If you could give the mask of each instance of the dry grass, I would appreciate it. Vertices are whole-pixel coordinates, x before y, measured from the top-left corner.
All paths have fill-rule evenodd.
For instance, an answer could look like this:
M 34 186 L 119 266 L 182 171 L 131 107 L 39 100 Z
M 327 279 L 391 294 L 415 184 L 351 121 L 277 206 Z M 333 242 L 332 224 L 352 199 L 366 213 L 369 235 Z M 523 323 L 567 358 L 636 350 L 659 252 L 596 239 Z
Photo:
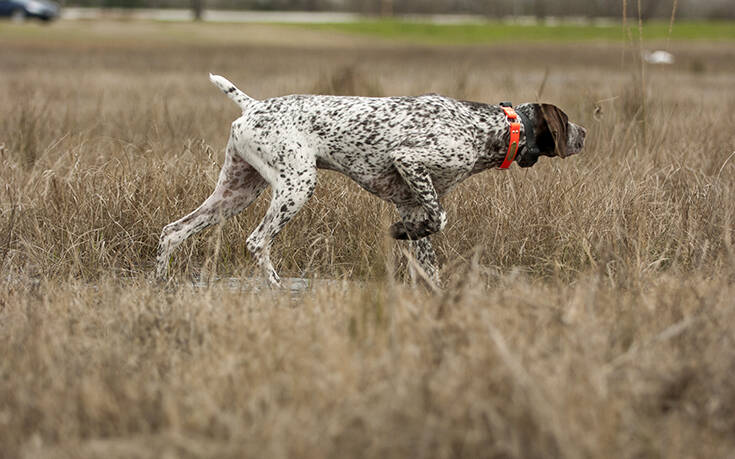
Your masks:
M 636 79 L 637 64 L 616 45 L 528 45 L 477 48 L 372 47 L 290 43 L 253 46 L 240 36 L 232 47 L 200 40 L 194 46 L 174 40 L 147 40 L 144 47 L 120 38 L 58 43 L 16 38 L 0 49 L 0 180 L 7 185 L 0 192 L 0 457 L 726 457 L 735 447 L 735 329 L 733 227 L 735 211 L 735 108 L 732 46 L 673 44 L 678 61 L 672 69 L 648 69 L 645 111 Z M 434 239 L 445 265 L 446 292 L 435 296 L 391 281 L 398 248 L 383 237 L 396 212 L 342 177 L 323 172 L 315 197 L 278 238 L 273 257 L 282 275 L 369 280 L 369 284 L 325 287 L 300 295 L 232 292 L 217 286 L 204 290 L 151 288 L 145 281 L 161 227 L 195 207 L 213 189 L 229 125 L 238 110 L 205 79 L 208 71 L 224 74 L 256 98 L 300 91 L 384 95 L 433 92 L 484 101 L 537 99 L 557 103 L 591 132 L 585 154 L 566 160 L 543 160 L 532 169 L 484 173 L 464 183 L 444 201 L 451 219 L 446 231 Z M 264 212 L 265 196 L 241 216 L 185 244 L 175 254 L 174 272 L 180 281 L 210 273 L 240 276 L 254 269 L 244 241 Z

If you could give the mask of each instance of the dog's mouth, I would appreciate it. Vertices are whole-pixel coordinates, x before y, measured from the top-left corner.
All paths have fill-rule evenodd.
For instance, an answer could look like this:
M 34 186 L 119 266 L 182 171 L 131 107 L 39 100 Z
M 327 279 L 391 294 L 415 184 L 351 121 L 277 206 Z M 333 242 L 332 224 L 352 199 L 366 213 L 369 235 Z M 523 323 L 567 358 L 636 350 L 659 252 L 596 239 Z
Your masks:
M 538 160 L 538 156 L 535 156 L 530 158 L 525 156 L 520 156 L 522 157 L 518 159 L 517 163 L 520 167 L 525 168 L 531 167 L 531 166 L 535 165 Z
M 516 162 L 520 167 L 525 168 L 531 167 L 537 163 L 540 156 L 537 152 L 533 151 L 529 151 L 525 146 L 519 151 Z

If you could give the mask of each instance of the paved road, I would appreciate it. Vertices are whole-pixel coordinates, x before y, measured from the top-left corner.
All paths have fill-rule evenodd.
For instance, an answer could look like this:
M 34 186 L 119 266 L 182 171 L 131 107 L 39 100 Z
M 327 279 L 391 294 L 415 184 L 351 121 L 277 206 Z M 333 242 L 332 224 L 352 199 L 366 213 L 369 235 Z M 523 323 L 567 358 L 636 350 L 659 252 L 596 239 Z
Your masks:
M 203 20 L 210 22 L 276 23 L 348 23 L 363 20 L 365 16 L 353 13 L 335 12 L 281 12 L 259 11 L 219 10 L 204 10 Z M 169 21 L 189 21 L 194 18 L 190 9 L 144 9 L 96 8 L 77 8 L 69 7 L 62 9 L 62 19 L 83 19 L 118 18 Z M 487 17 L 476 15 L 410 15 L 401 17 L 401 19 L 440 24 L 456 24 L 479 23 L 487 22 Z M 521 18 L 516 18 L 522 20 L 528 20 Z
M 361 17 L 357 14 L 332 12 L 271 12 L 249 11 L 206 10 L 203 15 L 203 20 L 211 22 L 240 22 L 263 23 L 322 23 L 327 22 L 334 23 L 355 22 Z M 62 19 L 81 19 L 118 18 L 169 21 L 189 21 L 194 18 L 190 9 L 160 9 L 76 8 L 69 7 L 62 10 Z
M 252 23 L 350 23 L 364 20 L 367 16 L 354 13 L 336 12 L 293 12 L 222 10 L 204 10 L 203 20 L 209 22 Z M 104 8 L 79 8 L 70 7 L 62 9 L 62 19 L 136 19 L 166 21 L 190 21 L 194 18 L 190 9 L 138 9 Z M 481 24 L 489 22 L 489 18 L 481 15 L 404 15 L 397 17 L 402 20 L 438 24 Z M 550 17 L 543 20 L 546 25 L 555 25 L 566 24 L 608 26 L 618 23 L 610 18 L 595 18 L 573 17 L 558 18 Z M 532 26 L 538 24 L 537 18 L 532 16 L 508 16 L 498 19 L 502 22 L 511 24 Z

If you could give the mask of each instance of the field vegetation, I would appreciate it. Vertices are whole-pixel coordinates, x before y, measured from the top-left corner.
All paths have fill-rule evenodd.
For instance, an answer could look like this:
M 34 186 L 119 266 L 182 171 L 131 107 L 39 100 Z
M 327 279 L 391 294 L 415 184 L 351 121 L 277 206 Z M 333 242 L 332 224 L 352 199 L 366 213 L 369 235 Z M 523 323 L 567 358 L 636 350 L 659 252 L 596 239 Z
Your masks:
M 49 28 L 0 24 L 0 353 L 0 458 L 319 457 L 708 457 L 729 457 L 735 449 L 735 252 L 733 248 L 735 205 L 735 51 L 729 42 L 671 40 L 674 66 L 643 68 L 631 43 L 596 41 L 438 47 L 386 41 L 305 28 L 245 25 L 61 22 Z M 446 230 L 433 238 L 444 265 L 442 292 L 412 286 L 406 277 L 401 245 L 387 239 L 385 229 L 398 217 L 392 208 L 337 174 L 322 171 L 315 196 L 275 241 L 272 259 L 283 276 L 329 279 L 304 292 L 234 289 L 217 277 L 245 278 L 256 272 L 244 242 L 266 210 L 267 194 L 241 215 L 185 243 L 173 256 L 173 282 L 165 288 L 148 282 L 160 228 L 196 207 L 213 190 L 236 107 L 208 83 L 207 72 L 223 74 L 256 99 L 292 93 L 324 93 L 380 96 L 433 93 L 486 102 L 543 100 L 558 105 L 589 130 L 586 151 L 572 159 L 543 159 L 531 169 L 487 172 L 469 179 L 443 200 L 450 217 Z

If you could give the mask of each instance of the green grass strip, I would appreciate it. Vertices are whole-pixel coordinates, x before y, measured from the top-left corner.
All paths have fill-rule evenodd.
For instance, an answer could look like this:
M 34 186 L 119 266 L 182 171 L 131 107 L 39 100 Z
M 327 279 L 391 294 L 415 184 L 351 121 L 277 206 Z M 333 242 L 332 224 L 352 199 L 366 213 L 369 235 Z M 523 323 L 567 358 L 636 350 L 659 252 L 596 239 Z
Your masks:
M 354 23 L 299 24 L 303 28 L 338 32 L 418 43 L 439 44 L 466 44 L 520 41 L 555 41 L 560 42 L 583 41 L 620 41 L 624 39 L 621 24 L 583 25 L 570 24 L 550 25 L 526 25 L 491 22 L 479 24 L 455 24 L 447 25 L 395 20 L 366 20 Z M 735 40 L 735 22 L 717 21 L 713 22 L 676 22 L 670 37 L 673 40 Z M 669 24 L 665 21 L 657 21 L 644 24 L 644 40 L 660 40 L 669 38 Z M 630 32 L 633 37 L 638 37 L 637 22 L 632 20 L 628 22 L 631 28 Z

